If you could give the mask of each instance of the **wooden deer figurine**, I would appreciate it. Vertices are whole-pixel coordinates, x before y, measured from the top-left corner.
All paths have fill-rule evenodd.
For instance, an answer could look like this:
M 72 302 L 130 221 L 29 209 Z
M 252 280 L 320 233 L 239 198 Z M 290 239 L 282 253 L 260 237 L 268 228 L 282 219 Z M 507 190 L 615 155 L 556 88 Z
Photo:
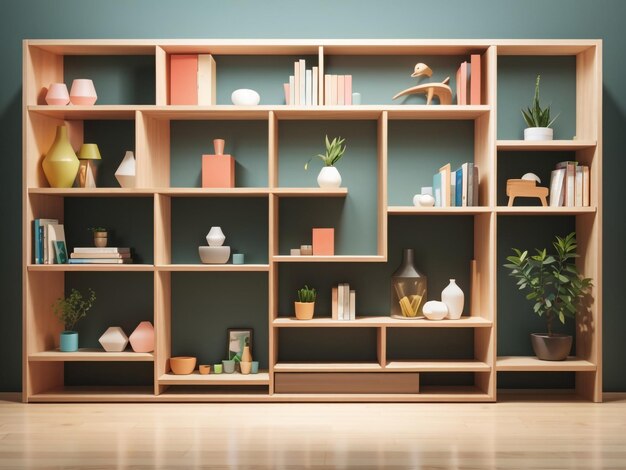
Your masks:
M 393 98 L 394 100 L 402 96 L 422 93 L 426 94 L 427 101 L 426 104 L 430 105 L 433 97 L 437 97 L 441 105 L 448 105 L 452 103 L 452 92 L 448 84 L 450 79 L 448 76 L 441 82 L 433 82 L 421 84 L 404 90 L 396 94 Z M 430 77 L 432 76 L 432 69 L 423 63 L 415 64 L 414 73 L 410 76 L 414 78 L 423 76 Z

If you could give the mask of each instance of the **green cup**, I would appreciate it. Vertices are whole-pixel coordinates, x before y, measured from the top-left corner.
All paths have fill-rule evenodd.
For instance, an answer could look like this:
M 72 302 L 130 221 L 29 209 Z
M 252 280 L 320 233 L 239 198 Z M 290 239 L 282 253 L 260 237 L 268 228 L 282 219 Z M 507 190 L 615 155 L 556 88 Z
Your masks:
M 214 373 L 217 374 L 221 374 L 223 372 L 223 368 L 222 364 L 214 364 Z

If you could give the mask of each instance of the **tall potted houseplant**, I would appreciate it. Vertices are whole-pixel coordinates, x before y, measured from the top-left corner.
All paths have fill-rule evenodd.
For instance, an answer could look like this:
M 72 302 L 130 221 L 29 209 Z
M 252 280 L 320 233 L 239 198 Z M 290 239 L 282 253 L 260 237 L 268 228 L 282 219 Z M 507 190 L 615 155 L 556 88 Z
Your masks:
M 73 352 L 78 350 L 78 334 L 75 330 L 77 322 L 84 318 L 92 307 L 96 299 L 95 292 L 91 289 L 88 290 L 88 297 L 84 298 L 82 294 L 76 289 L 72 289 L 70 295 L 67 297 L 58 298 L 53 306 L 54 312 L 60 322 L 64 325 L 65 329 L 60 335 L 60 351 L 65 352 Z
M 553 140 L 553 130 L 551 127 L 558 117 L 558 115 L 551 119 L 551 107 L 542 108 L 540 105 L 539 93 L 540 79 L 540 75 L 537 75 L 534 96 L 531 105 L 527 108 L 521 110 L 524 119 L 528 127 L 524 131 L 524 140 L 535 141 Z
M 331 142 L 326 134 L 325 139 L 326 150 L 325 154 L 319 154 L 317 155 L 323 162 L 325 166 L 321 170 L 317 178 L 317 181 L 320 188 L 336 188 L 340 187 L 342 181 L 341 176 L 335 165 L 343 156 L 346 150 L 346 146 L 342 144 L 346 141 L 340 137 L 336 137 Z M 311 159 L 305 164 L 305 170 L 307 170 Z
M 573 336 L 555 333 L 552 328 L 556 319 L 565 324 L 566 318 L 575 318 L 579 306 L 592 287 L 592 279 L 581 276 L 575 263 L 577 246 L 574 231 L 563 238 L 557 236 L 553 246 L 556 252 L 548 255 L 547 249 L 536 249 L 536 254 L 529 256 L 528 251 L 513 249 L 514 255 L 507 257 L 508 263 L 503 266 L 510 270 L 509 275 L 517 280 L 519 290 L 527 292 L 526 299 L 533 303 L 533 311 L 546 321 L 547 333 L 531 333 L 531 342 L 536 356 L 542 360 L 564 360 L 570 353 Z
M 298 320 L 309 320 L 313 318 L 314 313 L 314 309 L 316 297 L 316 290 L 305 285 L 304 288 L 297 290 L 298 301 L 294 302 L 295 306 L 295 315 Z

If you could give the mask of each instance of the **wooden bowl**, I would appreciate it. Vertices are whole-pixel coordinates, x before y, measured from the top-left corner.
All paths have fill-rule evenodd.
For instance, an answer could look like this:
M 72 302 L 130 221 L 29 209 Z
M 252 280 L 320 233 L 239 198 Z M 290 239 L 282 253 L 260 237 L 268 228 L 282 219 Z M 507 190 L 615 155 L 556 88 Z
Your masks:
M 174 357 L 170 358 L 170 367 L 173 373 L 177 375 L 189 375 L 194 371 L 196 363 L 196 357 L 181 356 L 179 357 Z

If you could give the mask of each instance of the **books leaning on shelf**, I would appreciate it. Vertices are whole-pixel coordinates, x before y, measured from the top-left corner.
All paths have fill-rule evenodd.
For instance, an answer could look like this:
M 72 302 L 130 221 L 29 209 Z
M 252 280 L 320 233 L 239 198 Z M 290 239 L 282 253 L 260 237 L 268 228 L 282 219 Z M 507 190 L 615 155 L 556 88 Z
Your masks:
M 479 180 L 478 167 L 471 162 L 467 162 L 462 164 L 457 170 L 451 172 L 451 165 L 447 164 L 440 168 L 439 172 L 433 176 L 433 196 L 435 199 L 435 207 L 455 207 L 478 206 L 479 202 L 478 192 L 479 186 Z
M 350 290 L 350 287 L 348 283 L 341 283 L 332 288 L 331 298 L 332 300 L 332 319 L 334 320 L 347 321 L 356 319 L 356 295 L 354 290 Z
M 108 247 L 101 248 L 93 247 L 76 247 L 72 253 L 71 252 L 69 263 L 72 264 L 131 264 L 133 261 L 131 257 L 130 248 Z
M 472 54 L 470 57 L 470 62 L 464 61 L 460 66 L 456 73 L 456 96 L 458 105 L 480 105 L 482 100 L 481 93 L 481 58 L 480 54 Z
M 332 106 L 339 105 L 352 105 L 352 75 L 332 75 L 326 74 L 324 78 L 324 105 Z
M 288 83 L 284 83 L 285 105 L 304 106 L 317 106 L 319 104 L 319 88 L 318 79 L 319 69 L 315 66 L 310 69 L 306 69 L 306 62 L 303 58 L 294 63 L 294 75 L 290 75 Z
M 34 264 L 45 264 L 54 263 L 54 251 L 51 251 L 52 255 L 50 257 L 50 245 L 48 242 L 48 226 L 59 223 L 57 219 L 35 219 L 33 222 L 33 242 Z
M 216 105 L 216 64 L 211 54 L 171 54 L 170 59 L 170 105 Z
M 585 165 L 580 165 L 575 161 L 565 161 L 557 164 L 555 169 L 551 173 L 549 204 L 552 207 L 585 207 L 590 205 L 590 182 L 589 167 Z

